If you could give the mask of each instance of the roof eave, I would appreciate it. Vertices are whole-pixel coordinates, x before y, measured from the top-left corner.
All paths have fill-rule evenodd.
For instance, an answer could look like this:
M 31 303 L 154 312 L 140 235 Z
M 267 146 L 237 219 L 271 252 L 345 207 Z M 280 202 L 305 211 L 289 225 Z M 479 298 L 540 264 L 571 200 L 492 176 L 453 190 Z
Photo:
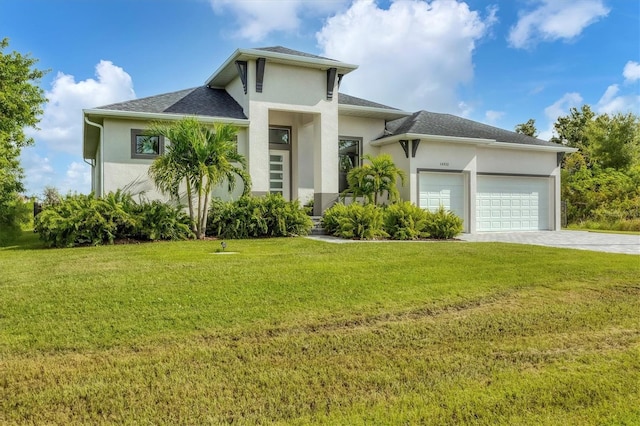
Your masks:
M 205 81 L 205 85 L 212 87 L 223 88 L 227 85 L 236 74 L 235 65 L 235 61 L 262 58 L 266 58 L 278 63 L 293 65 L 301 65 L 313 68 L 324 69 L 337 68 L 339 74 L 345 75 L 359 67 L 357 65 L 326 59 L 313 58 L 255 49 L 238 49 Z
M 200 121 L 208 123 L 222 123 L 231 124 L 242 127 L 248 127 L 250 122 L 248 119 L 242 119 L 227 117 L 198 115 L 192 114 L 155 113 L 117 110 L 99 109 L 84 109 L 82 113 L 86 116 L 115 117 L 129 119 L 136 119 L 176 121 L 188 117 L 197 117 Z
M 482 145 L 488 145 L 494 143 L 496 140 L 488 139 L 461 137 L 457 137 L 437 135 L 433 135 L 414 133 L 402 133 L 404 134 L 392 135 L 369 142 L 373 146 L 382 146 L 397 142 L 400 140 L 410 140 L 414 139 L 429 140 L 435 142 L 447 142 Z
M 515 143 L 501 142 L 491 139 L 446 136 L 438 135 L 430 135 L 414 133 L 402 133 L 404 134 L 392 135 L 369 142 L 373 146 L 382 146 L 403 140 L 419 139 L 437 142 L 457 143 L 479 145 L 490 148 L 513 149 L 554 152 L 576 152 L 577 149 L 568 147 L 563 145 L 554 146 L 542 145 L 532 145 Z

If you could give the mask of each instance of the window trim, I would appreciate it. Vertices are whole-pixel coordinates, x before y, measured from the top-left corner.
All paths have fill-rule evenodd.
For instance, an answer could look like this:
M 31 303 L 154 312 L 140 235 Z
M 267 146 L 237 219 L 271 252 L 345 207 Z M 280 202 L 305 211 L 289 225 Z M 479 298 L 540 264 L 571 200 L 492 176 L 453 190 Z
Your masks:
M 269 125 L 267 130 L 287 130 L 289 137 L 289 141 L 287 144 L 275 143 L 269 143 L 269 149 L 278 150 L 286 150 L 291 151 L 291 147 L 293 142 L 292 139 L 292 126 Z
M 338 135 L 338 145 L 342 140 L 353 141 L 358 143 L 358 157 L 357 164 L 353 164 L 352 168 L 360 167 L 363 163 L 363 137 L 348 136 Z M 340 185 L 340 176 L 344 173 L 346 177 L 347 171 L 345 172 L 341 170 L 340 165 L 340 160 L 341 156 L 340 151 L 340 145 L 338 147 L 338 181 L 339 187 Z
M 145 136 L 146 130 L 138 129 L 131 129 L 131 137 L 130 141 L 131 145 L 131 159 L 154 159 L 159 156 L 164 154 L 164 137 L 161 135 L 156 135 L 159 139 L 158 154 L 145 154 L 136 152 L 137 144 L 137 136 Z

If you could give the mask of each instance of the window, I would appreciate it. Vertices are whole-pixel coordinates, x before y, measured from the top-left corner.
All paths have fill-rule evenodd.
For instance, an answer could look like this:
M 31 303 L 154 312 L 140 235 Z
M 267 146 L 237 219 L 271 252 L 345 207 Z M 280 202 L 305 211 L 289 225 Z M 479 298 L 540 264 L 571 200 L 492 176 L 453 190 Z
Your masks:
M 269 144 L 282 145 L 289 145 L 291 140 L 290 135 L 290 128 L 284 127 L 269 127 Z M 276 148 L 279 149 L 289 149 L 283 146 L 282 148 Z
M 353 138 L 341 137 L 339 140 L 339 192 L 342 192 L 348 188 L 347 179 L 347 175 L 350 170 L 361 165 L 361 154 L 360 156 L 362 138 Z
M 152 159 L 164 153 L 164 138 L 159 135 L 146 135 L 144 130 L 132 129 L 131 132 L 131 158 Z

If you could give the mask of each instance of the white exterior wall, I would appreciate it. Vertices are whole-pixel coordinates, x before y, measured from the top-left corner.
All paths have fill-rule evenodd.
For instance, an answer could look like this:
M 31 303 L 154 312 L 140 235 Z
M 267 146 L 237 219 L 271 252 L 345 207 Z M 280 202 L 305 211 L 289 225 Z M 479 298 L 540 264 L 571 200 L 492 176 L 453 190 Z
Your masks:
M 340 137 L 358 137 L 363 139 L 363 150 L 362 155 L 367 154 L 374 156 L 378 155 L 380 150 L 378 147 L 372 146 L 369 142 L 378 138 L 383 134 L 385 127 L 385 120 L 372 118 L 358 117 L 347 115 L 339 115 L 339 127 L 338 131 Z
M 465 232 L 476 233 L 476 209 L 477 175 L 483 173 L 514 175 L 549 176 L 549 194 L 551 194 L 549 206 L 549 223 L 552 230 L 560 230 L 560 169 L 557 164 L 557 153 L 553 151 L 539 151 L 528 149 L 514 149 L 506 147 L 495 148 L 486 146 L 455 142 L 433 142 L 422 139 L 415 157 L 407 159 L 401 146 L 397 142 L 382 146 L 380 151 L 391 154 L 394 159 L 395 164 L 408 172 L 408 186 L 401 190 L 402 198 L 418 205 L 418 171 L 461 171 L 465 177 Z M 412 151 L 410 142 L 408 151 Z
M 104 156 L 105 183 L 104 187 L 105 193 L 126 188 L 134 195 L 144 192 L 144 196 L 150 200 L 168 200 L 168 197 L 158 192 L 148 175 L 148 170 L 154 159 L 143 159 L 131 158 L 131 129 L 138 129 L 145 130 L 149 124 L 144 121 L 105 119 L 104 124 L 105 139 Z M 225 199 L 240 197 L 243 188 L 239 182 L 234 191 L 228 193 L 226 183 L 213 191 L 213 195 Z M 247 150 L 247 129 L 238 129 L 238 153 L 246 155 Z M 99 183 L 100 172 L 99 168 L 101 163 L 98 150 L 96 161 L 96 189 L 100 188 Z M 165 139 L 165 148 L 171 142 Z
M 253 179 L 253 192 L 260 194 L 269 192 L 269 158 L 268 127 L 274 125 L 288 126 L 292 128 L 291 162 L 292 170 L 292 198 L 298 198 L 305 203 L 315 193 L 337 193 L 338 185 L 338 131 L 337 96 L 332 100 L 326 100 L 326 71 L 289 66 L 266 61 L 263 83 L 263 91 L 259 93 L 255 91 L 255 61 L 248 61 L 248 92 L 249 98 L 248 117 L 251 123 L 248 138 L 248 153 L 249 171 Z
M 104 187 L 105 193 L 128 187 L 131 193 L 135 194 L 143 192 L 148 199 L 167 199 L 158 192 L 148 176 L 148 169 L 153 161 L 152 159 L 139 159 L 131 158 L 131 129 L 147 129 L 147 123 L 143 121 L 104 119 L 104 174 L 105 178 Z

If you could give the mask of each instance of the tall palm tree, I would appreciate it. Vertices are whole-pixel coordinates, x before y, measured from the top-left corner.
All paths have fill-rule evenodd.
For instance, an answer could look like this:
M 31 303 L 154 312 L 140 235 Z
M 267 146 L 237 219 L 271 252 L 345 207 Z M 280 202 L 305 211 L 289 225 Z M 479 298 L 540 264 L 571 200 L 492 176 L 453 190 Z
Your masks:
M 367 154 L 362 157 L 370 163 L 351 169 L 347 176 L 349 187 L 343 194 L 344 196 L 350 193 L 354 199 L 360 196 L 364 197 L 370 203 L 378 204 L 379 197 L 387 192 L 389 201 L 395 201 L 400 198 L 396 183 L 399 177 L 403 186 L 406 180 L 406 175 L 404 171 L 396 167 L 393 162 L 392 157 L 388 154 L 382 154 L 376 157 Z
M 235 142 L 237 127 L 225 124 L 216 124 L 212 127 L 202 124 L 196 118 L 188 117 L 173 123 L 152 123 L 146 133 L 150 135 L 160 135 L 171 141 L 164 154 L 155 159 L 149 170 L 149 174 L 158 189 L 164 194 L 168 194 L 174 198 L 179 199 L 181 185 L 184 185 L 190 215 L 194 232 L 198 238 L 204 238 L 210 198 L 213 188 L 227 181 L 228 191 L 232 191 L 239 176 L 244 185 L 243 196 L 250 192 L 250 178 L 246 170 L 246 161 L 243 155 L 237 153 Z

